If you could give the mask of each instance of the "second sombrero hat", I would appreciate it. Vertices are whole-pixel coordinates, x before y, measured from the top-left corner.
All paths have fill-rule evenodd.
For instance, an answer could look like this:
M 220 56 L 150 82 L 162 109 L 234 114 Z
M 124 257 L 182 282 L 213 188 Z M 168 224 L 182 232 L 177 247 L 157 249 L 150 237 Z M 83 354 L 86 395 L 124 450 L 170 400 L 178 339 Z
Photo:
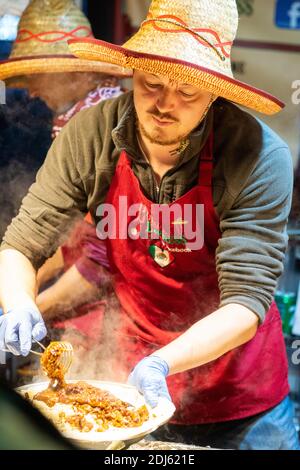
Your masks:
M 97 72 L 120 76 L 130 76 L 130 71 L 125 69 L 120 66 L 103 62 L 79 59 L 70 53 L 67 42 L 71 38 L 92 38 L 93 36 L 90 23 L 80 9 L 70 0 L 32 0 L 24 12 L 20 20 L 17 37 L 10 56 L 8 60 L 0 61 L 0 80 L 7 80 L 9 85 L 17 81 L 20 86 L 24 76 L 29 74 L 44 73 L 75 72 Z

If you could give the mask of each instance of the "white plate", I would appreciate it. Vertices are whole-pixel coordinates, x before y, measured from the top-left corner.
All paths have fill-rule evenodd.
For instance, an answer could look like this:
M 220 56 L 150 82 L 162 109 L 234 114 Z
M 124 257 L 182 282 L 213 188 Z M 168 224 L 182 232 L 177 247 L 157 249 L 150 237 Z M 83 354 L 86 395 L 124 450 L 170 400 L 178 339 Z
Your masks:
M 149 413 L 149 419 L 140 426 L 132 428 L 116 428 L 112 427 L 105 431 L 101 432 L 92 431 L 86 432 L 82 432 L 74 429 L 68 425 L 62 430 L 57 422 L 59 412 L 63 411 L 67 414 L 72 412 L 71 405 L 61 404 L 56 404 L 53 408 L 48 407 L 45 403 L 37 401 L 32 402 L 36 407 L 51 420 L 65 437 L 72 440 L 75 444 L 89 448 L 96 448 L 98 443 L 107 443 L 113 441 L 126 441 L 141 438 L 152 432 L 165 423 L 171 418 L 175 411 L 175 407 L 173 403 L 166 399 L 160 399 L 157 407 L 152 409 L 147 406 Z M 85 382 L 93 386 L 106 390 L 114 395 L 118 398 L 138 408 L 144 405 L 145 401 L 142 395 L 138 392 L 136 388 L 126 384 L 111 382 L 92 380 L 85 380 Z M 22 395 L 28 393 L 30 400 L 37 393 L 48 388 L 48 382 L 39 382 L 16 388 L 16 391 Z M 68 380 L 67 383 L 74 383 L 78 380 Z

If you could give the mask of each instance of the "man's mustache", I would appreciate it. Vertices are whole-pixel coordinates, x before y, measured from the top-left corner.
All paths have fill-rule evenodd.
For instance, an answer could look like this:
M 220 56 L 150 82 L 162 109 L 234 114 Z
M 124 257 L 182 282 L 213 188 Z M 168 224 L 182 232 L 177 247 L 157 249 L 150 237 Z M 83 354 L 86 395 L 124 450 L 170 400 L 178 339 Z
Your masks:
M 179 120 L 170 114 L 166 113 L 161 113 L 155 108 L 151 109 L 146 112 L 153 116 L 162 121 L 168 121 L 179 122 Z

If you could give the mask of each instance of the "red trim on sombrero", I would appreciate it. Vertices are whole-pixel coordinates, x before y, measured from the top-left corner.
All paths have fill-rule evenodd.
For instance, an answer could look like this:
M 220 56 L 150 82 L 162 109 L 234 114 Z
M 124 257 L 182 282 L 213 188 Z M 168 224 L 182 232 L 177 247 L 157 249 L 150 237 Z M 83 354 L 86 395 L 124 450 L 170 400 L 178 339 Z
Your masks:
M 153 23 L 153 26 L 157 31 L 171 33 L 182 33 L 191 34 L 198 42 L 207 47 L 209 47 L 207 43 L 201 40 L 197 35 L 192 33 L 207 33 L 213 35 L 216 40 L 217 40 L 217 44 L 211 45 L 210 47 L 220 47 L 224 55 L 228 58 L 230 57 L 230 53 L 225 50 L 225 46 L 232 46 L 233 42 L 227 42 L 223 43 L 217 32 L 211 29 L 197 28 L 188 28 L 191 30 L 181 29 L 175 29 L 163 28 L 155 24 L 157 21 L 166 19 L 167 20 L 174 20 L 179 23 L 184 27 L 188 27 L 188 24 L 181 19 L 173 15 L 161 15 L 155 18 L 150 13 L 147 19 L 141 24 Z
M 162 61 L 176 64 L 188 66 L 197 70 L 205 72 L 224 80 L 237 85 L 247 90 L 255 92 L 255 93 L 272 101 L 279 105 L 282 109 L 286 106 L 283 102 L 272 95 L 262 90 L 235 79 L 228 76 L 204 67 L 188 62 L 177 59 L 151 54 L 146 53 L 142 53 L 135 51 L 97 39 L 86 39 L 84 38 L 80 40 L 74 39 L 68 41 L 69 44 L 82 43 L 90 44 L 101 45 L 109 49 L 113 49 L 130 57 L 139 58 L 143 58 Z
M 43 32 L 36 34 L 33 33 L 29 30 L 25 29 L 19 30 L 18 37 L 15 42 L 18 43 L 26 42 L 34 39 L 34 40 L 45 43 L 50 43 L 59 42 L 64 40 L 69 37 L 78 39 L 79 37 L 75 33 L 82 30 L 86 31 L 88 34 L 84 37 L 89 39 L 93 34 L 91 29 L 86 26 L 80 26 L 68 32 L 66 31 L 60 31 L 56 30 Z M 59 37 L 52 39 L 43 39 L 44 36 L 48 36 L 51 35 L 59 35 Z M 19 37 L 23 35 L 28 35 L 24 39 Z
M 50 55 L 41 55 L 29 56 L 25 56 L 8 59 L 7 59 L 0 61 L 0 65 L 2 64 L 15 62 L 27 60 L 35 60 L 48 58 L 67 59 L 82 60 L 77 57 L 73 55 L 69 54 L 67 55 L 62 54 L 58 55 L 57 54 L 54 54 Z

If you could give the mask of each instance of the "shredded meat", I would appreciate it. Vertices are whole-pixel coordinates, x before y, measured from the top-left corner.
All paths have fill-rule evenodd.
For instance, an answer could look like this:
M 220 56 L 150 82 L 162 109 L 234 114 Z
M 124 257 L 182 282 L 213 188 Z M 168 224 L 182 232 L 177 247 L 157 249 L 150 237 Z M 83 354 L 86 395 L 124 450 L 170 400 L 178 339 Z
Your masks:
M 63 365 L 61 361 L 61 357 L 64 352 L 64 349 L 61 342 L 52 342 L 46 349 L 43 354 L 41 358 L 41 365 L 45 373 L 49 378 L 51 382 L 57 381 L 59 386 L 64 386 L 64 370 Z
M 91 417 L 96 425 L 96 430 L 100 432 L 104 431 L 111 426 L 122 428 L 127 427 L 136 427 L 141 425 L 149 418 L 149 414 L 146 405 L 136 409 L 129 404 L 117 398 L 107 391 L 92 386 L 81 380 L 80 382 L 68 384 L 64 383 L 61 387 L 53 390 L 51 386 L 35 395 L 33 399 L 42 401 L 52 408 L 56 403 L 68 404 L 72 405 L 74 414 L 68 416 L 64 413 L 60 413 L 59 417 L 62 423 L 68 423 L 75 429 L 85 432 L 89 431 L 95 426 L 89 421 L 87 417 Z

